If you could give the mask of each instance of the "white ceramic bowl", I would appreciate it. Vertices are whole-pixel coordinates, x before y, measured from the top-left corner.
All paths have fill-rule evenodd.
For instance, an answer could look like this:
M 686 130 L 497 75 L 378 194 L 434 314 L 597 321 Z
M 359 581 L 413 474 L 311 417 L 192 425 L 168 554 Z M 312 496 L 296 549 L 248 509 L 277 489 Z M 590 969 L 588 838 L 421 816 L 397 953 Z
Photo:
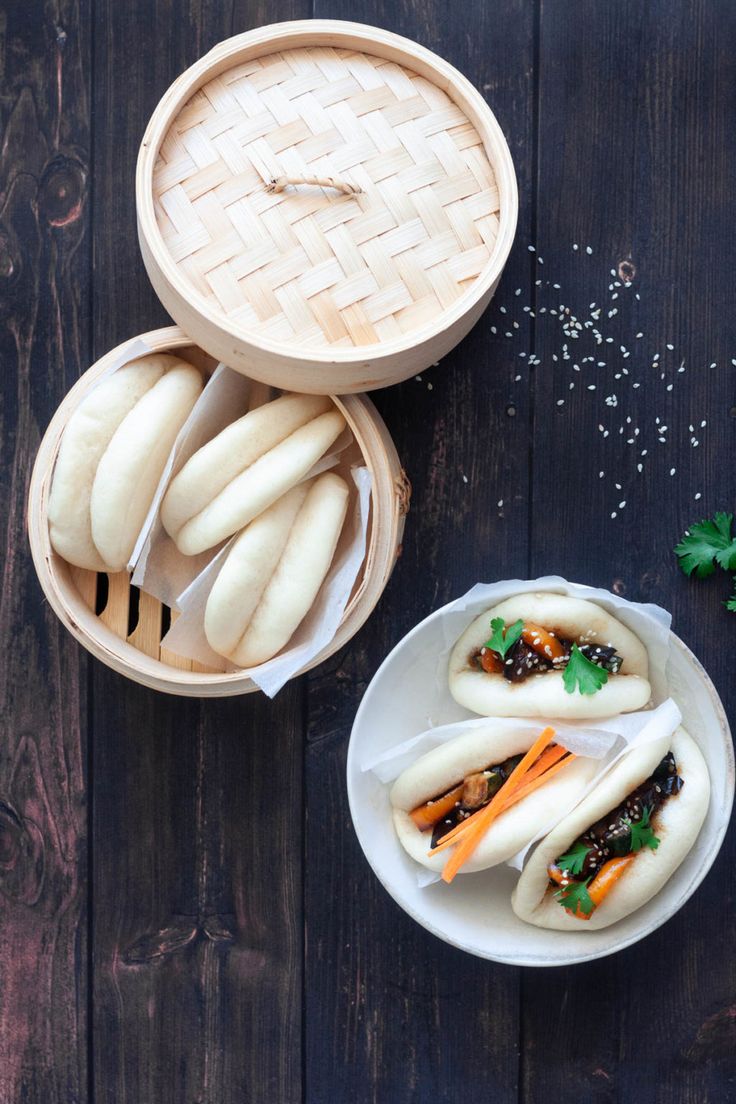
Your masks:
M 373 870 L 395 901 L 415 920 L 439 938 L 477 956 L 517 965 L 534 966 L 567 965 L 604 957 L 639 941 L 670 918 L 693 894 L 705 876 L 719 851 L 730 818 L 734 789 L 734 753 L 727 719 L 716 690 L 696 657 L 674 633 L 667 675 L 671 695 L 682 711 L 683 723 L 704 752 L 711 776 L 711 800 L 707 816 L 695 846 L 661 892 L 633 914 L 609 928 L 583 933 L 548 931 L 523 923 L 511 910 L 510 895 L 519 873 L 505 866 L 457 877 L 450 887 L 441 882 L 422 888 L 417 887 L 416 866 L 397 841 L 390 812 L 388 789 L 372 772 L 361 770 L 363 764 L 426 728 L 426 700 L 411 691 L 416 652 L 435 655 L 446 646 L 442 623 L 446 606 L 426 618 L 399 642 L 380 667 L 366 691 L 354 723 L 348 752 L 347 779 L 351 815 L 362 849 Z M 448 692 L 442 722 L 470 715 L 454 704 Z

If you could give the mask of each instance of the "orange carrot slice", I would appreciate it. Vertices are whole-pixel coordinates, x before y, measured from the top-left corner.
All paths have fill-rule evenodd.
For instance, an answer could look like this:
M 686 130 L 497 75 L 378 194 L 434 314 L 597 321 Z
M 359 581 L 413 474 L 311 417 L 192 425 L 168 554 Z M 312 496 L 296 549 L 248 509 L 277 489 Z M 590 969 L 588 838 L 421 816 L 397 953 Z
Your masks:
M 446 794 L 434 800 L 429 801 L 411 811 L 410 815 L 414 823 L 420 831 L 425 831 L 432 827 L 440 820 L 451 812 L 462 796 L 463 790 L 463 783 L 461 783 Z
M 561 658 L 566 654 L 563 646 L 558 639 L 545 629 L 537 624 L 526 622 L 522 634 L 522 638 L 526 644 L 534 649 L 537 653 L 550 661 Z
M 600 869 L 588 886 L 588 892 L 596 908 L 599 906 L 621 877 L 635 856 L 633 853 L 608 860 Z M 592 914 L 581 913 L 579 909 L 574 913 L 570 909 L 566 910 L 580 919 L 588 920 Z
M 567 883 L 568 879 L 565 878 L 561 869 L 554 864 L 550 864 L 547 869 L 550 880 L 554 881 L 557 885 L 561 886 Z
M 503 806 L 503 811 L 522 800 L 541 786 L 545 784 L 552 777 L 577 757 L 571 753 L 570 755 L 562 759 L 555 763 L 544 772 L 529 781 L 529 774 L 523 783 L 508 799 Z
M 575 757 L 571 756 L 561 761 L 567 753 L 566 749 L 561 747 L 553 747 L 544 752 L 519 780 L 518 787 L 509 792 L 507 786 L 514 776 L 513 772 L 494 797 L 490 805 L 495 801 L 499 803 L 499 812 L 504 810 L 538 787 L 531 784 L 544 773 L 546 782 L 548 773 L 555 773 Z M 448 848 L 460 838 L 471 832 L 477 820 L 490 806 L 486 805 L 468 817 L 449 832 L 444 835 L 442 839 L 430 853 Z
M 472 826 L 467 828 L 465 834 L 446 863 L 442 873 L 443 880 L 449 884 L 475 851 L 485 833 L 503 809 L 501 800 L 502 794 L 504 800 L 520 786 L 531 766 L 548 746 L 555 734 L 554 728 L 546 727 L 535 741 L 490 803 L 486 806 L 473 818 L 475 822 Z

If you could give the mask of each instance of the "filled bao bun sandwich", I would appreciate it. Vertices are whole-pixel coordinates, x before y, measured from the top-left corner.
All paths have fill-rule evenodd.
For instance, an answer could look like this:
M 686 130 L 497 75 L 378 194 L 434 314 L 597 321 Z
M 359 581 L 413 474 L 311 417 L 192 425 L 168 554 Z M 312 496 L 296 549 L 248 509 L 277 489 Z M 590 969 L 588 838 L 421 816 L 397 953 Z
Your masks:
M 452 696 L 461 705 L 480 715 L 577 719 L 604 717 L 637 710 L 647 706 L 651 695 L 647 649 L 627 627 L 596 603 L 553 593 L 527 593 L 510 598 L 476 618 L 463 633 L 452 650 L 449 665 L 449 686 Z
M 395 828 L 401 844 L 412 858 L 450 882 L 458 871 L 468 872 L 486 869 L 510 859 L 553 820 L 557 809 L 571 806 L 581 795 L 597 768 L 594 760 L 569 754 L 564 747 L 554 743 L 554 731 L 548 728 L 534 741 L 534 733 L 495 719 L 483 727 L 470 730 L 423 755 L 397 778 L 390 793 Z
M 520 919 L 540 927 L 561 930 L 588 930 L 606 927 L 632 913 L 660 891 L 683 860 L 695 842 L 707 812 L 710 790 L 708 771 L 698 746 L 682 727 L 673 734 L 628 752 L 594 790 L 541 841 L 531 856 L 512 895 L 513 910 Z

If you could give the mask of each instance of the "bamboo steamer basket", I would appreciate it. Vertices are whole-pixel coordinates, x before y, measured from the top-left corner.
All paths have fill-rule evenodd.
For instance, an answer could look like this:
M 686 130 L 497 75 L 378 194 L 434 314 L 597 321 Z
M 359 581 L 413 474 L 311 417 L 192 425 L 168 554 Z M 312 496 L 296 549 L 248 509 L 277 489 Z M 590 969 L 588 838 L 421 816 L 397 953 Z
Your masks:
M 334 20 L 304 20 L 266 26 L 222 42 L 178 78 L 160 100 L 142 140 L 136 176 L 138 231 L 143 260 L 158 296 L 176 322 L 207 352 L 258 381 L 297 391 L 333 394 L 356 393 L 400 382 L 436 363 L 465 336 L 491 299 L 509 253 L 517 221 L 517 190 L 511 154 L 495 117 L 477 90 L 449 63 L 411 41 L 378 28 Z
M 83 375 L 62 402 L 42 439 L 30 482 L 28 520 L 30 547 L 39 580 L 49 603 L 71 634 L 98 659 L 132 680 L 161 691 L 188 696 L 209 697 L 238 695 L 259 689 L 241 672 L 212 669 L 169 652 L 160 644 L 173 614 L 156 599 L 131 585 L 128 573 L 103 574 L 72 567 L 55 552 L 50 543 L 47 510 L 53 470 L 63 432 L 72 413 L 130 342 L 125 342 L 102 357 Z M 297 673 L 301 675 L 340 649 L 361 627 L 379 600 L 399 552 L 411 491 L 388 430 L 370 400 L 366 396 L 350 395 L 332 398 L 346 418 L 372 477 L 371 504 L 366 555 L 342 621 L 331 643 Z M 217 362 L 176 325 L 139 335 L 156 352 L 174 352 L 210 375 Z

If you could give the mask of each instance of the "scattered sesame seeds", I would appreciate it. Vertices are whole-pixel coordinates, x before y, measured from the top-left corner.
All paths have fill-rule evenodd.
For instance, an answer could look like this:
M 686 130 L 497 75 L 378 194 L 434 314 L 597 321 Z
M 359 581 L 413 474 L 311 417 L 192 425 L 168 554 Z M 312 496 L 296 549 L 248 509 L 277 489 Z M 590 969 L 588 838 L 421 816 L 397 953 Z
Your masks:
M 592 247 L 588 245 L 587 247 L 586 245 L 586 252 L 588 255 L 592 255 L 593 251 Z

